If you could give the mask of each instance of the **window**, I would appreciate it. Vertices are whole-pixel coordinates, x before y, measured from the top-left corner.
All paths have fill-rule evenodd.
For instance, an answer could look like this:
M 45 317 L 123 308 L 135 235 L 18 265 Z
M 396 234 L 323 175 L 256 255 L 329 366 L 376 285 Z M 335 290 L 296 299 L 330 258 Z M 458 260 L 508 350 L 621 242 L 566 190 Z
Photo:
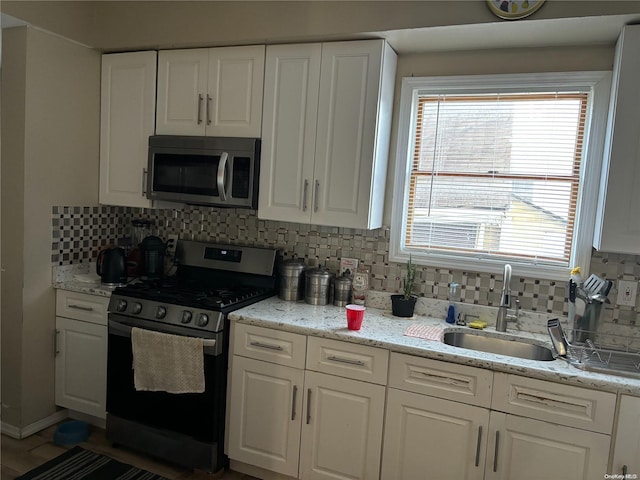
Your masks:
M 438 266 L 500 272 L 504 263 L 511 263 L 519 274 L 566 280 L 570 266 L 579 265 L 588 268 L 595 215 L 604 123 L 608 98 L 609 74 L 583 73 L 422 78 L 403 79 L 391 242 L 392 258 L 400 262 L 410 254 L 419 262 Z

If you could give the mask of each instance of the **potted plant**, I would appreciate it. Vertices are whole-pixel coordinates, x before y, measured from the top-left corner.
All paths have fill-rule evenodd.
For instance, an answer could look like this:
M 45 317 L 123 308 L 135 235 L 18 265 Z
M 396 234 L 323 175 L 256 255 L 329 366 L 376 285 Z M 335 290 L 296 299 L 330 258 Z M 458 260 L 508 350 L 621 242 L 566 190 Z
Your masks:
M 411 256 L 407 262 L 407 271 L 406 276 L 403 281 L 403 294 L 396 294 L 391 296 L 392 306 L 392 315 L 400 317 L 413 317 L 415 305 L 417 300 L 417 296 L 413 294 L 413 289 L 415 284 L 416 266 L 412 263 Z

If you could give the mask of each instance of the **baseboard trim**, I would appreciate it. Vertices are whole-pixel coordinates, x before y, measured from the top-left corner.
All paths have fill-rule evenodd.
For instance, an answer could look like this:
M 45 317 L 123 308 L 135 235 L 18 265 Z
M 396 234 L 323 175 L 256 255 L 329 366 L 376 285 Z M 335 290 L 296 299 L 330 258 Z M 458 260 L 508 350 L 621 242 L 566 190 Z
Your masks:
M 68 410 L 64 409 L 56 412 L 55 413 L 28 425 L 22 428 L 11 425 L 4 422 L 0 422 L 0 427 L 1 433 L 16 439 L 23 439 L 55 424 L 69 417 L 69 413 Z
M 262 468 L 230 459 L 230 470 L 265 480 L 296 480 L 296 477 L 291 477 L 275 472 L 270 471 Z

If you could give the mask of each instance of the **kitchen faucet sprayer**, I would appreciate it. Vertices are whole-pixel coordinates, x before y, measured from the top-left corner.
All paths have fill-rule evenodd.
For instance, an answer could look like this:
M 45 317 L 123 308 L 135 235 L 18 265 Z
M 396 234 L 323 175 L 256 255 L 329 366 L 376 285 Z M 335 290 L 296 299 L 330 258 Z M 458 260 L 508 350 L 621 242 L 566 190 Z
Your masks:
M 511 308 L 511 288 L 510 288 L 512 268 L 509 264 L 505 264 L 503 276 L 503 286 L 500 299 L 500 302 L 496 319 L 496 331 L 506 332 L 507 322 L 513 321 L 517 321 L 519 313 L 519 300 L 516 300 L 516 305 L 515 314 L 508 314 L 508 309 Z

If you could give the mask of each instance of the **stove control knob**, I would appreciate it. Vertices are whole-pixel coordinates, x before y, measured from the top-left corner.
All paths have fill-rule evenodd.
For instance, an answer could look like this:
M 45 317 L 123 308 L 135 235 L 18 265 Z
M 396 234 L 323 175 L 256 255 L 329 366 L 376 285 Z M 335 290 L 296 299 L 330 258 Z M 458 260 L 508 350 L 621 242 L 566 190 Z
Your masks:
M 206 314 L 203 313 L 198 316 L 197 323 L 198 326 L 203 327 L 207 325 L 209 321 L 209 318 L 207 314 Z
M 134 302 L 132 305 L 132 313 L 134 314 L 138 314 L 141 312 L 142 308 L 142 304 L 138 302 Z
M 158 306 L 156 311 L 156 315 L 155 315 L 157 319 L 161 319 L 165 317 L 167 312 L 166 307 L 162 306 Z
M 184 324 L 186 324 L 190 322 L 192 318 L 192 312 L 187 310 L 184 310 L 182 313 L 181 322 Z
M 127 301 L 122 299 L 119 299 L 116 305 L 116 311 L 120 312 L 124 312 L 126 310 L 127 306 Z

